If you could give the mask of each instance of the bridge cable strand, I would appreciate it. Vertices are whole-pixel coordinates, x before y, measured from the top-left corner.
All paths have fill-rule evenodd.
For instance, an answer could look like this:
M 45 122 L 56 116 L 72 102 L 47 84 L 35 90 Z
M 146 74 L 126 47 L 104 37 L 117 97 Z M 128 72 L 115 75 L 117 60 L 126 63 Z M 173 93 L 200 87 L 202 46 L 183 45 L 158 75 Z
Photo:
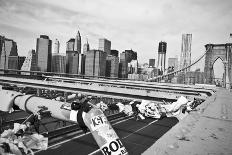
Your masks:
M 207 49 L 204 53 L 204 54 L 200 56 L 197 60 L 190 64 L 190 65 L 176 71 L 171 72 L 164 75 L 152 78 L 147 81 L 153 82 L 151 81 L 156 81 L 158 79 L 163 79 L 163 78 L 173 74 L 175 74 L 182 71 L 187 69 L 199 62 L 206 54 L 207 53 L 209 49 Z

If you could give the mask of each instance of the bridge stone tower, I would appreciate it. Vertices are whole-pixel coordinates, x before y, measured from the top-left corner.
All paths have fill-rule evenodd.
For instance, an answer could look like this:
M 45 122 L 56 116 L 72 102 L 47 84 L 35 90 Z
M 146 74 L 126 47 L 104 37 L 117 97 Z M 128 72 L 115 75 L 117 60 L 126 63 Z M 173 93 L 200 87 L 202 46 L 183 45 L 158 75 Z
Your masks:
M 232 65 L 232 43 L 227 43 L 225 44 L 206 44 L 205 47 L 207 51 L 205 59 L 205 67 L 204 69 L 206 81 L 207 84 L 213 84 L 214 76 L 213 66 L 215 62 L 217 59 L 221 59 L 224 65 L 224 69 L 223 84 L 224 87 L 228 88 L 230 87 L 230 83 L 232 83 L 232 71 L 231 73 Z

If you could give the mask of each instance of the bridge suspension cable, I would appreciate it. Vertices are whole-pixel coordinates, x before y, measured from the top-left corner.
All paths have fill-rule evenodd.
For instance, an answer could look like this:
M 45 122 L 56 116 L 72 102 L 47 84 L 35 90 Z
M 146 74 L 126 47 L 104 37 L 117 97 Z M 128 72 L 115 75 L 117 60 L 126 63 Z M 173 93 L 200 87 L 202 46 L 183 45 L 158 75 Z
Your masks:
M 202 54 L 204 55 L 202 55 L 192 63 L 189 65 L 181 69 L 171 72 L 161 76 L 155 77 L 147 80 L 150 82 L 162 80 L 162 79 L 171 75 L 174 75 L 185 70 L 189 68 L 197 63 L 205 56 L 209 49 L 208 49 Z

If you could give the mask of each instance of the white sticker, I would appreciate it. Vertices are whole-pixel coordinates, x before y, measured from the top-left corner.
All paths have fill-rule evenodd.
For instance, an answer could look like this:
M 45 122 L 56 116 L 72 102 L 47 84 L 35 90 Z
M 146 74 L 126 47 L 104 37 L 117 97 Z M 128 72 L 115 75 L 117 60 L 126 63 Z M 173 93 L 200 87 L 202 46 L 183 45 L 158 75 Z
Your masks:
M 101 150 L 104 155 L 124 155 L 128 154 L 127 150 L 125 148 L 119 138 L 117 139 L 116 139 L 112 141 L 107 143 L 101 147 Z
M 95 116 L 91 118 L 91 126 L 90 124 L 92 131 L 94 131 L 100 128 L 100 127 L 108 125 L 108 123 L 107 119 L 104 114 L 100 114 L 102 115 Z
M 76 122 L 77 122 L 77 117 L 78 111 L 74 110 L 71 110 L 70 115 L 70 120 Z

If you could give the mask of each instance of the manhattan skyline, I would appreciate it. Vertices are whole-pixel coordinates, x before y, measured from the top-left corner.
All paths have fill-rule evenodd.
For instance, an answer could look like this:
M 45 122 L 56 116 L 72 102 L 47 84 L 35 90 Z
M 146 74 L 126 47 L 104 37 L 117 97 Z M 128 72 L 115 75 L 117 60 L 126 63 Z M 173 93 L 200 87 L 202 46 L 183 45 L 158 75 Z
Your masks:
M 56 38 L 60 41 L 60 53 L 65 53 L 66 43 L 71 37 L 74 37 L 79 29 L 82 39 L 88 38 L 91 49 L 98 49 L 98 38 L 106 38 L 111 41 L 111 45 L 112 49 L 116 49 L 121 52 L 128 48 L 137 51 L 139 62 L 148 62 L 149 57 L 157 59 L 158 53 L 158 44 L 161 40 L 167 42 L 167 58 L 171 57 L 180 56 L 181 46 L 181 35 L 184 33 L 190 33 L 193 35 L 192 44 L 192 60 L 200 56 L 205 50 L 204 45 L 210 43 L 225 43 L 230 42 L 229 35 L 232 31 L 231 18 L 232 20 L 232 2 L 229 0 L 219 1 L 221 0 L 192 0 L 186 1 L 182 0 L 178 0 L 174 2 L 170 0 L 161 1 L 145 0 L 147 1 L 129 0 L 121 0 L 117 1 L 111 0 L 98 0 L 94 1 L 82 0 L 75 1 L 75 0 L 58 1 L 54 0 L 47 1 L 43 0 L 38 1 L 22 0 L 0 0 L 0 26 L 1 34 L 16 41 L 18 46 L 18 53 L 25 56 L 30 49 L 35 49 L 36 45 L 36 38 L 42 34 L 48 35 L 54 42 Z

